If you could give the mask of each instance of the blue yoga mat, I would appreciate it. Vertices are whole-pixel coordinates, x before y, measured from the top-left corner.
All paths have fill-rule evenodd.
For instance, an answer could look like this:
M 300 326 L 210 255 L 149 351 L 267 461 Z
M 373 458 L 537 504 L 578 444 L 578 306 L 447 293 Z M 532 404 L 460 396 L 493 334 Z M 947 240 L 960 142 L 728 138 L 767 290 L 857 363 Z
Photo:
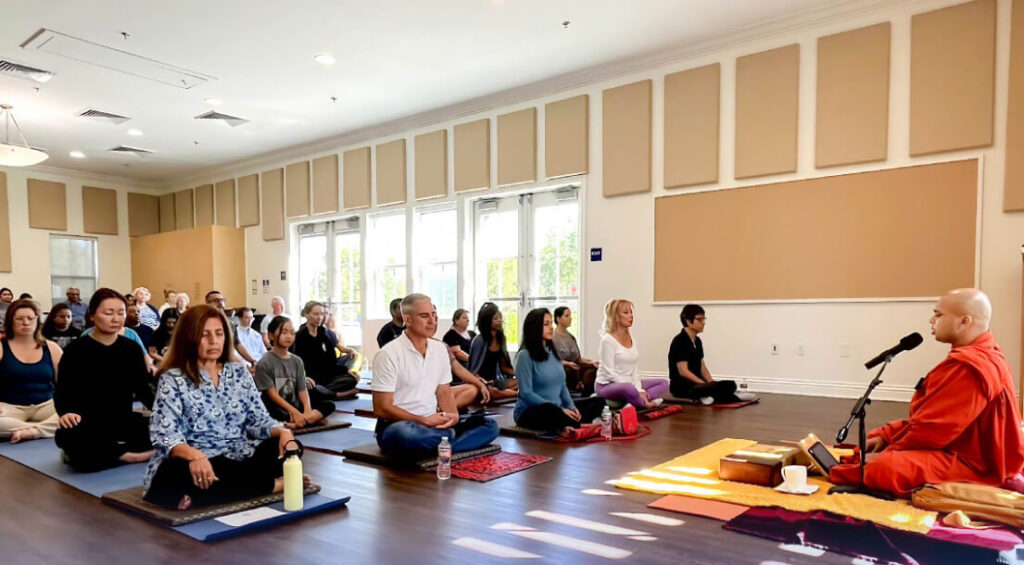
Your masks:
M 355 409 L 373 410 L 373 403 L 372 399 L 361 395 L 354 398 L 346 400 L 339 400 L 335 401 L 336 406 L 338 411 L 342 413 L 354 413 Z
M 375 441 L 373 431 L 354 428 L 344 428 L 301 435 L 300 440 L 306 448 L 317 449 L 340 454 L 343 450 Z
M 303 509 L 299 511 L 286 513 L 240 526 L 231 526 L 219 521 L 215 518 L 195 522 L 178 527 L 170 528 L 199 541 L 212 542 L 293 521 L 309 515 L 345 506 L 350 499 L 350 496 L 338 497 L 318 493 L 305 496 Z M 283 501 L 268 506 L 271 508 L 284 512 Z
M 130 465 L 124 465 L 101 471 L 86 473 L 74 471 L 71 467 L 61 461 L 60 451 L 53 438 L 43 438 L 16 444 L 0 443 L 0 456 L 10 459 L 93 496 L 100 497 L 105 493 L 141 485 L 145 476 L 146 464 L 142 463 Z

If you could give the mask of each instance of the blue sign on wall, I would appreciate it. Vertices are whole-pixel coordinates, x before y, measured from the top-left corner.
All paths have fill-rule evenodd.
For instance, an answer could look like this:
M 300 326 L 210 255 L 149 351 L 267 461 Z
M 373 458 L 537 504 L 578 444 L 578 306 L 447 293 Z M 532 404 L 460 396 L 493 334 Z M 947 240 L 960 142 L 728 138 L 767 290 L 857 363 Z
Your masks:
M 602 261 L 602 248 L 591 248 L 590 253 L 590 260 L 593 262 L 597 262 Z

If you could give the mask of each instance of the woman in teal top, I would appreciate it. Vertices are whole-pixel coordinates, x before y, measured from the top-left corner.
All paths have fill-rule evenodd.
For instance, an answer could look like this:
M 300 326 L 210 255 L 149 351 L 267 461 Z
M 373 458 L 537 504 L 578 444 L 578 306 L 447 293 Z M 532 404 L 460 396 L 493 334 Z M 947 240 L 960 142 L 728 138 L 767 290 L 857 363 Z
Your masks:
M 516 361 L 516 374 L 519 381 L 519 394 L 513 416 L 518 426 L 547 433 L 556 433 L 562 436 L 568 436 L 582 424 L 590 423 L 599 416 L 605 405 L 604 398 L 595 397 L 573 401 L 566 385 L 565 371 L 552 343 L 553 332 L 552 315 L 546 308 L 538 308 L 528 313 L 524 321 L 522 342 Z

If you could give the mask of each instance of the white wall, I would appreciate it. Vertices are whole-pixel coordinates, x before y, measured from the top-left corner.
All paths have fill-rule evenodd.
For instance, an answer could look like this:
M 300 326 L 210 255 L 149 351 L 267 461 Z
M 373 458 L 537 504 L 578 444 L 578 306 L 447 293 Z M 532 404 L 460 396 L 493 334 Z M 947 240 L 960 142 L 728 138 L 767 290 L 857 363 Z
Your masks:
M 70 172 L 54 172 L 21 168 L 0 167 L 7 177 L 12 253 L 12 273 L 0 273 L 0 285 L 13 289 L 16 297 L 23 292 L 28 292 L 46 307 L 49 303 L 51 292 L 49 238 L 51 233 L 89 237 L 97 239 L 98 269 L 99 286 L 108 286 L 123 292 L 131 289 L 130 239 L 128 233 L 127 192 L 154 193 L 149 189 L 138 189 L 123 179 L 114 179 Z M 28 222 L 27 182 L 29 178 L 65 183 L 68 231 L 58 231 L 30 228 Z M 117 190 L 119 235 L 86 234 L 83 229 L 82 190 L 83 185 Z
M 544 103 L 586 93 L 590 95 L 591 152 L 590 171 L 584 181 L 584 257 L 591 247 L 603 247 L 603 262 L 585 264 L 582 301 L 584 355 L 593 356 L 604 303 L 614 297 L 631 298 L 636 304 L 636 334 L 642 355 L 641 370 L 650 376 L 667 374 L 667 345 L 679 329 L 678 306 L 653 305 L 653 198 L 685 191 L 662 188 L 662 87 L 665 74 L 716 62 L 722 63 L 720 183 L 699 190 L 750 185 L 974 157 L 982 158 L 980 285 L 991 297 L 995 308 L 993 328 L 1015 371 L 1019 370 L 1021 293 L 1020 246 L 1024 232 L 1024 215 L 1002 213 L 1002 197 L 1008 69 L 1010 0 L 999 0 L 998 16 L 995 144 L 990 148 L 919 158 L 909 158 L 909 113 L 910 15 L 959 2 L 934 0 L 879 7 L 834 21 L 822 22 L 796 30 L 782 29 L 689 58 L 600 82 L 414 129 L 395 135 L 364 140 L 302 157 L 308 158 L 403 137 L 407 138 L 410 199 L 412 192 L 413 136 L 445 127 L 449 129 L 449 145 L 453 144 L 452 126 L 482 117 L 492 117 L 492 186 L 496 184 L 495 144 L 497 115 L 532 106 L 538 108 L 539 171 L 544 171 Z M 931 301 L 909 302 L 783 303 L 706 305 L 710 322 L 705 337 L 708 364 L 714 374 L 743 379 L 755 390 L 842 396 L 857 396 L 870 378 L 861 363 L 914 330 L 927 336 Z M 814 170 L 816 40 L 822 36 L 881 22 L 892 21 L 892 51 L 890 87 L 889 157 L 885 163 Z M 735 57 L 794 43 L 801 45 L 801 74 L 798 172 L 738 182 L 733 180 L 733 166 Z M 606 88 L 648 78 L 654 80 L 653 153 L 653 193 L 605 199 L 601 194 L 601 92 Z M 265 310 L 273 294 L 289 295 L 295 270 L 288 267 L 291 238 L 282 242 L 263 242 L 259 226 L 247 229 L 248 282 L 270 278 L 270 294 L 247 297 L 250 304 Z M 945 348 L 927 338 L 925 345 L 897 359 L 876 397 L 893 399 L 908 399 L 914 385 L 944 354 Z M 283 161 L 270 160 L 223 172 L 209 179 L 215 181 L 294 162 L 295 156 Z M 450 177 L 448 200 L 458 200 L 463 215 L 467 199 L 510 191 L 496 188 L 455 198 Z M 700 245 L 701 218 L 694 221 L 693 245 Z M 279 281 L 280 270 L 289 270 L 289 281 Z M 778 355 L 769 354 L 773 342 L 781 347 Z M 801 344 L 805 355 L 796 355 Z M 848 347 L 849 357 L 839 354 Z M 449 161 L 449 177 L 455 168 Z

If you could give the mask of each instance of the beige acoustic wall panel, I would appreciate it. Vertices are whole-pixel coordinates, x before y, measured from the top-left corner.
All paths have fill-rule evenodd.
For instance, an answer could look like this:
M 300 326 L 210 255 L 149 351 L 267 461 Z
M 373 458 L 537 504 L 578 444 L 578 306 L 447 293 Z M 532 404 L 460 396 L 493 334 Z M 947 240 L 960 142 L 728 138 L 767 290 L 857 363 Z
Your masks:
M 310 165 L 308 161 L 286 165 L 285 174 L 286 218 L 307 217 L 310 213 Z
M 159 232 L 170 232 L 176 230 L 175 211 L 175 198 L 173 193 L 161 195 L 159 198 Z
M 376 192 L 378 205 L 384 205 L 405 202 L 407 198 L 406 163 L 406 144 L 405 139 L 399 139 L 376 146 Z
M 589 172 L 589 95 L 583 95 L 545 104 L 545 178 L 554 178 L 585 173 Z
M 1004 211 L 1024 211 L 1024 0 L 1013 0 L 1012 8 L 1009 84 L 1009 91 L 1004 189 Z
M 118 235 L 119 231 L 118 220 L 117 190 L 94 187 L 82 186 L 82 195 L 83 232 L 93 234 Z
M 10 224 L 10 210 L 8 197 L 6 173 L 0 171 L 0 272 L 13 272 L 11 245 Z
M 536 181 L 537 177 L 537 155 L 536 108 L 530 108 L 497 116 L 497 152 L 498 186 Z
M 32 228 L 58 230 L 67 230 L 66 188 L 65 184 L 56 182 L 39 180 L 30 178 L 27 182 L 29 218 L 29 226 Z
M 192 189 L 186 189 L 174 193 L 175 217 L 175 221 L 176 229 L 187 229 L 195 227 L 194 220 L 194 195 Z
M 472 122 L 454 126 L 454 147 L 455 189 L 458 192 L 490 187 L 490 119 L 482 119 Z
M 799 84 L 799 44 L 741 57 L 736 60 L 735 145 L 735 178 L 746 178 L 797 171 L 798 94 Z
M 665 76 L 664 139 L 664 186 L 668 189 L 716 182 L 718 178 L 719 159 L 720 97 L 720 64 L 718 63 Z
M 818 39 L 816 133 L 815 160 L 818 168 L 857 163 L 885 160 L 887 156 L 890 49 L 891 23 L 884 23 L 825 37 Z
M 447 194 L 448 179 L 447 130 L 441 130 L 419 135 L 414 138 L 414 163 L 415 171 L 414 175 L 415 199 L 442 197 Z
M 153 195 L 129 192 L 127 196 L 129 231 L 129 236 L 133 237 L 160 233 L 160 215 L 159 198 Z
M 262 237 L 264 241 L 270 241 L 284 239 L 285 231 L 284 196 L 284 170 L 279 168 L 261 172 L 261 203 L 263 214 L 262 223 Z
M 237 179 L 238 223 L 238 227 L 246 227 L 258 225 L 260 222 L 260 208 L 259 179 L 258 175 L 254 173 Z
M 214 225 L 214 189 L 212 184 L 207 184 L 195 188 L 194 198 L 195 196 L 195 223 L 196 227 Z
M 216 225 L 232 227 L 236 226 L 235 182 L 233 178 L 216 183 L 214 188 L 216 204 Z
M 337 212 L 339 208 L 339 196 L 338 155 L 329 155 L 312 160 L 312 213 L 317 214 Z
M 739 188 L 707 191 L 655 199 L 655 301 L 766 300 L 935 297 L 950 289 L 975 285 L 978 160 L 974 159 Z M 703 228 L 700 245 L 691 245 L 692 235 L 687 218 L 699 218 Z M 701 265 L 701 277 L 693 276 L 692 265 Z
M 364 147 L 344 152 L 343 157 L 343 203 L 345 209 L 362 208 L 371 206 L 371 147 Z
M 604 90 L 602 107 L 603 181 L 603 196 L 612 196 L 651 191 L 652 125 L 652 80 L 646 80 Z
M 993 141 L 996 0 L 975 0 L 971 2 L 912 16 L 910 119 L 910 155 L 921 155 L 991 145 Z

